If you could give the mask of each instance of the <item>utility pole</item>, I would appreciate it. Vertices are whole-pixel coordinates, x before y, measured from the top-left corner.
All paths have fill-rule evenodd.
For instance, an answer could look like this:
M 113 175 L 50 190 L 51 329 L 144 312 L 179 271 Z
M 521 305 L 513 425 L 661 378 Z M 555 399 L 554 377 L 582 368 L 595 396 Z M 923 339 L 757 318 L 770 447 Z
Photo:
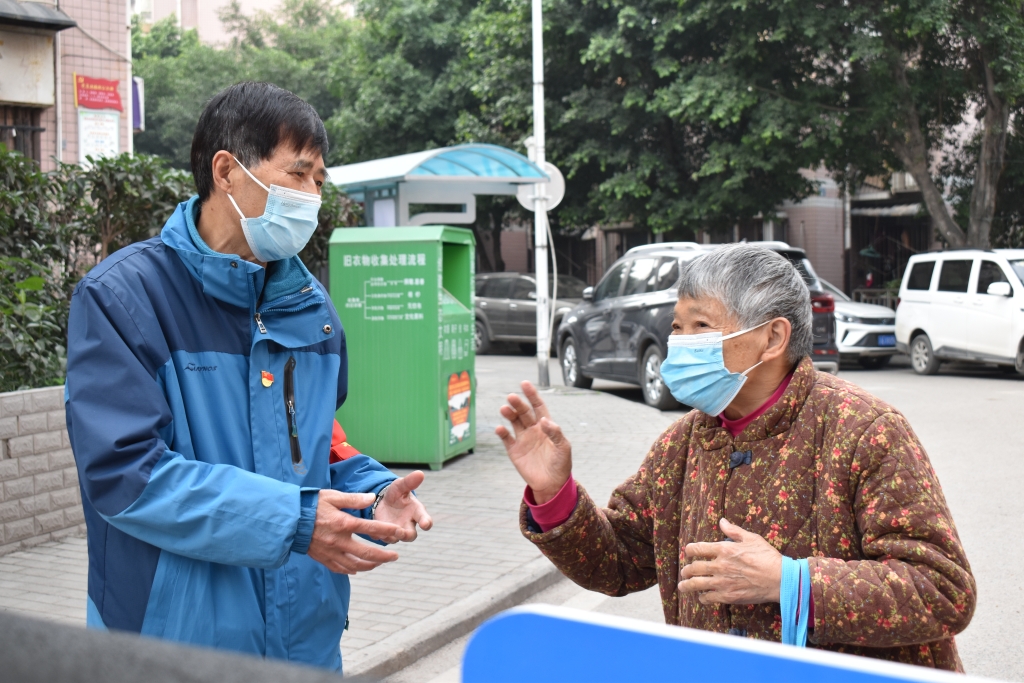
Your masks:
M 548 233 L 546 208 L 547 202 L 546 184 L 539 183 L 534 185 L 534 206 L 535 220 L 534 233 L 536 290 L 536 326 L 538 374 L 538 386 L 545 388 L 550 386 L 548 362 L 550 346 L 549 331 L 550 326 L 548 272 Z M 545 169 L 545 132 L 544 109 L 542 0 L 532 0 L 532 45 L 533 87 L 534 163 L 541 169 Z

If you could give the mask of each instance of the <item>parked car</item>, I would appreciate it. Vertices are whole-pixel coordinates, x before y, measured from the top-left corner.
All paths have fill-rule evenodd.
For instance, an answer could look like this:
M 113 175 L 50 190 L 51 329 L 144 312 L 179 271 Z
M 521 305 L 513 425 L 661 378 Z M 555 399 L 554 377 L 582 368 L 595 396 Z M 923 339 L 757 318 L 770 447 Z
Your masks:
M 583 301 L 566 314 L 556 336 L 564 383 L 569 386 L 589 388 L 595 378 L 638 384 L 642 389 L 645 402 L 662 410 L 679 406 L 661 381 L 660 367 L 666 355 L 666 342 L 670 334 L 681 263 L 700 257 L 716 246 L 685 242 L 646 245 L 632 249 L 611 267 L 597 285 L 582 291 Z M 838 371 L 838 351 L 835 343 L 832 295 L 824 291 L 804 252 L 781 242 L 760 242 L 792 260 L 812 291 L 815 364 L 831 373 Z
M 913 255 L 909 261 L 900 287 L 896 318 L 896 339 L 898 348 L 909 353 L 914 371 L 926 375 L 935 374 L 943 361 L 960 361 L 995 364 L 1005 371 L 1024 373 L 1024 249 L 1000 250 L 961 250 Z
M 839 289 L 825 280 L 820 280 L 821 284 L 835 299 L 836 340 L 841 360 L 857 361 L 864 369 L 879 369 L 885 367 L 897 352 L 895 330 L 895 311 L 885 306 L 855 302 Z
M 522 344 L 536 344 L 536 281 L 532 275 L 503 272 L 477 275 L 475 283 L 475 330 L 476 350 L 478 354 L 486 353 L 494 341 L 516 342 Z M 558 329 L 564 314 L 581 301 L 586 283 L 572 276 L 560 274 L 558 278 L 557 301 L 551 301 L 555 314 L 554 329 Z

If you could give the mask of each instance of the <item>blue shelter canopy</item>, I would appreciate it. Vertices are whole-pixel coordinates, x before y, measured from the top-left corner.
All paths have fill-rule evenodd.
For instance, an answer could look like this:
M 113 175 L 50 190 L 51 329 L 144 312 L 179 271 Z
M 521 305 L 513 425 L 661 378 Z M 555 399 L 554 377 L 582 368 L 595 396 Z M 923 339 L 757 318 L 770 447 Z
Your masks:
M 368 225 L 378 226 L 401 225 L 422 225 L 432 223 L 472 223 L 475 219 L 475 195 L 515 195 L 518 185 L 525 184 L 547 183 L 550 177 L 526 157 L 512 150 L 494 145 L 473 143 L 328 168 L 329 179 L 359 202 L 363 202 Z M 409 215 L 409 204 L 425 204 L 461 206 L 461 211 L 432 212 Z

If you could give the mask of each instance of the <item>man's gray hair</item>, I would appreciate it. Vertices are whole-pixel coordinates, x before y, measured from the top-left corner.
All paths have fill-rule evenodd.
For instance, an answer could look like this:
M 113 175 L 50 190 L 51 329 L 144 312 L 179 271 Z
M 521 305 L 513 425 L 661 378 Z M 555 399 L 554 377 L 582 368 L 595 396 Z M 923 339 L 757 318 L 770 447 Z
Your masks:
M 678 290 L 679 298 L 708 298 L 720 301 L 731 314 L 735 316 L 742 329 L 749 328 L 778 317 L 785 318 L 791 322 L 792 332 L 787 352 L 789 358 L 794 364 L 810 354 L 813 346 L 812 325 L 812 311 L 809 291 L 801 275 L 790 261 L 775 251 L 759 246 L 741 243 L 720 247 L 683 265 Z

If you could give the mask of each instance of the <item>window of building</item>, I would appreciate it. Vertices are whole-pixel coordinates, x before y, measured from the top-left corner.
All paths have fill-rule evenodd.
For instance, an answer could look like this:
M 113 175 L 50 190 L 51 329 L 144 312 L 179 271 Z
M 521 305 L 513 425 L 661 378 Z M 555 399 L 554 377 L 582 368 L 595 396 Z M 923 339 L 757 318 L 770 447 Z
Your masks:
M 37 162 L 41 161 L 40 133 L 44 130 L 40 125 L 41 109 L 37 108 L 0 105 L 0 142 L 4 143 L 9 149 L 17 151 Z

